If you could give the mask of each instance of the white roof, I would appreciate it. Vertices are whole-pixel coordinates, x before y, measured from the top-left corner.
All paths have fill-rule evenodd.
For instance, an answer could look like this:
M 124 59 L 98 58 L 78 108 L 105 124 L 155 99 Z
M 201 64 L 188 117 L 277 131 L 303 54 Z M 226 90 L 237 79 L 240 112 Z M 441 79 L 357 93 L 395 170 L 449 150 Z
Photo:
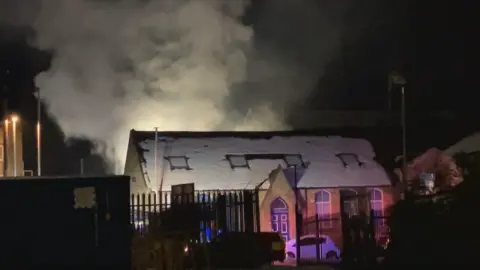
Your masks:
M 452 156 L 460 152 L 469 153 L 480 151 L 480 133 L 475 133 L 462 139 L 460 141 L 446 149 L 443 153 L 450 156 Z
M 195 182 L 196 190 L 248 189 L 252 189 L 264 181 L 272 170 L 276 169 L 279 165 L 287 167 L 282 159 L 273 160 L 255 159 L 249 161 L 250 169 L 244 168 L 232 169 L 224 156 L 231 154 L 301 154 L 304 161 L 308 165 L 300 179 L 297 179 L 298 187 L 319 187 L 323 188 L 336 187 L 381 186 L 390 185 L 390 180 L 384 169 L 374 160 L 375 154 L 371 145 L 368 140 L 338 137 L 308 136 L 274 136 L 269 138 L 217 137 L 178 137 L 172 138 L 160 136 L 158 144 L 158 177 L 155 177 L 154 154 L 154 140 L 148 139 L 140 142 L 140 146 L 147 150 L 144 154 L 146 163 L 144 169 L 151 182 L 150 188 L 157 190 L 160 185 L 160 180 L 163 176 L 163 190 L 171 190 L 171 185 Z M 168 161 L 163 158 L 165 156 L 188 156 L 191 170 L 171 170 Z M 340 153 L 355 153 L 363 166 L 350 166 L 345 168 L 342 162 L 336 155 Z

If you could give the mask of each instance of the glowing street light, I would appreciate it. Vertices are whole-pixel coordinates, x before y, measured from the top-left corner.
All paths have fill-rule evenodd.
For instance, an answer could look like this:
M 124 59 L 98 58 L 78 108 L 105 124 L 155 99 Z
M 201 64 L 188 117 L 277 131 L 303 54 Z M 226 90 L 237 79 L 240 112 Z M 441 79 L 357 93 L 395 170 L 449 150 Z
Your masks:
M 41 103 L 40 88 L 35 88 L 34 96 L 36 97 L 37 101 L 37 120 L 36 131 L 37 151 L 37 176 L 41 176 L 41 125 Z
M 16 140 L 17 134 L 16 135 L 17 124 L 20 120 L 19 116 L 15 114 L 10 115 L 6 120 L 5 118 L 5 135 L 6 133 L 5 141 L 7 146 L 8 146 L 9 137 L 8 139 L 9 132 L 8 131 L 8 126 L 10 122 L 12 123 L 12 127 L 13 147 L 13 158 L 14 172 L 14 176 L 17 176 L 17 148 L 17 144 Z
M 17 122 L 21 121 L 20 120 L 20 118 L 16 115 L 12 115 L 11 117 L 12 125 L 13 143 L 13 156 L 14 162 L 13 160 L 14 168 L 14 174 L 15 178 L 18 174 L 17 171 L 17 141 L 16 136 Z
M 16 115 L 12 115 L 11 118 L 12 122 L 15 123 L 19 121 L 19 117 Z
M 4 176 L 7 176 L 8 174 L 8 167 L 7 162 L 9 162 L 8 157 L 8 149 L 9 135 L 8 128 L 9 121 L 7 117 L 4 121 L 4 132 L 3 151 L 3 171 Z

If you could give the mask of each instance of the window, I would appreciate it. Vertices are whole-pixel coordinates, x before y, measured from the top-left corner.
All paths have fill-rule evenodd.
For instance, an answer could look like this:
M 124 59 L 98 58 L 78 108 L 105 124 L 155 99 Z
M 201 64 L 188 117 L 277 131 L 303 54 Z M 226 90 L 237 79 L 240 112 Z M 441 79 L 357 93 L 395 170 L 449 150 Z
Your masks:
M 283 235 L 286 234 L 288 234 L 288 215 L 286 214 L 276 214 L 278 215 L 273 215 L 271 216 L 272 220 L 272 231 L 277 232 L 278 232 Z
M 189 161 L 188 163 L 189 158 L 185 156 L 165 156 L 165 159 L 169 162 L 171 171 L 172 170 L 182 169 L 185 170 L 192 170 L 192 169 L 189 165 Z
M 321 190 L 315 194 L 316 213 L 320 221 L 320 228 L 318 229 L 327 228 L 331 228 L 332 226 L 331 213 L 331 197 L 329 192 L 325 190 Z
M 322 237 L 320 238 L 310 237 L 306 237 L 308 238 L 304 238 L 299 241 L 300 246 L 320 245 L 325 243 L 326 241 L 326 239 Z
M 281 218 L 280 225 L 280 233 L 283 234 L 287 234 L 288 232 L 288 215 L 284 214 L 282 215 L 280 215 L 280 220 Z
M 372 189 L 370 192 L 370 204 L 371 210 L 373 210 L 374 219 L 377 226 L 383 226 L 385 225 L 385 221 L 383 203 L 383 192 L 379 189 Z
M 316 243 L 316 239 L 311 237 L 307 237 L 309 238 L 304 238 L 299 241 L 300 246 L 304 246 L 315 245 Z
M 279 231 L 279 222 L 278 218 L 279 220 L 279 215 L 272 215 L 272 231 L 277 232 Z
M 245 155 L 225 155 L 226 159 L 229 163 L 231 168 L 233 169 L 240 168 L 250 168 L 249 165 L 248 161 Z
M 285 154 L 283 158 L 285 162 L 288 167 L 299 166 L 305 167 L 305 164 L 300 154 Z
M 340 153 L 336 155 L 340 160 L 345 168 L 349 167 L 354 166 L 362 167 L 364 165 L 359 159 L 357 154 L 353 153 Z

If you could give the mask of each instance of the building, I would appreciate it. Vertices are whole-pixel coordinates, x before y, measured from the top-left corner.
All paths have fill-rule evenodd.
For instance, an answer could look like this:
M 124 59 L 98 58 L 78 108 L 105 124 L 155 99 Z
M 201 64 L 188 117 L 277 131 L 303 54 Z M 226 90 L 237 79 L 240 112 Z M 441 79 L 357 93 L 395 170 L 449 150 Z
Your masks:
M 131 189 L 134 193 L 164 191 L 169 191 L 172 185 L 194 183 L 197 190 L 231 190 L 258 189 L 260 205 L 260 225 L 262 230 L 267 231 L 273 230 L 279 231 L 287 240 L 295 236 L 295 215 L 293 210 L 296 202 L 302 210 L 305 221 L 312 220 L 317 216 L 321 218 L 320 226 L 322 231 L 331 235 L 338 242 L 342 234 L 339 219 L 341 195 L 346 197 L 344 210 L 350 215 L 354 215 L 372 210 L 378 215 L 383 217 L 388 208 L 396 198 L 389 174 L 375 159 L 375 152 L 370 142 L 364 139 L 319 135 L 313 132 L 305 133 L 287 131 L 281 132 L 161 132 L 157 133 L 131 130 L 125 167 L 125 174 L 131 176 Z M 379 226 L 383 228 L 383 220 Z
M 13 122 L 12 119 L 6 119 L 0 127 L 0 176 L 4 177 L 13 176 L 23 176 L 29 172 L 24 172 L 23 163 L 23 158 L 22 129 L 18 119 L 16 117 Z M 16 164 L 14 161 L 16 158 Z

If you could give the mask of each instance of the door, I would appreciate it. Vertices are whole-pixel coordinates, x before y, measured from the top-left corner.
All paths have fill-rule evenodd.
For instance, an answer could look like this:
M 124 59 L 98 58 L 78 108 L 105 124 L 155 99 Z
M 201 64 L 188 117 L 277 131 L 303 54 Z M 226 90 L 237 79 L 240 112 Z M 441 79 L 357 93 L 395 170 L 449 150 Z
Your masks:
M 282 213 L 278 213 L 280 214 L 272 214 L 272 231 L 277 232 L 283 237 L 285 241 L 289 241 L 289 235 L 288 218 L 288 214 Z
M 314 259 L 316 255 L 315 244 L 315 238 L 308 237 L 300 240 L 300 258 L 303 259 Z
M 288 209 L 287 204 L 280 198 L 276 198 L 271 204 L 271 225 L 272 231 L 277 232 L 283 237 L 285 241 L 289 241 L 289 228 Z
M 326 239 L 322 237 L 318 238 L 312 237 L 307 237 L 300 240 L 300 258 L 304 259 L 315 260 L 317 259 L 317 247 L 318 245 L 319 255 L 319 259 L 324 259 L 326 256 L 327 251 L 325 247 L 325 245 Z

